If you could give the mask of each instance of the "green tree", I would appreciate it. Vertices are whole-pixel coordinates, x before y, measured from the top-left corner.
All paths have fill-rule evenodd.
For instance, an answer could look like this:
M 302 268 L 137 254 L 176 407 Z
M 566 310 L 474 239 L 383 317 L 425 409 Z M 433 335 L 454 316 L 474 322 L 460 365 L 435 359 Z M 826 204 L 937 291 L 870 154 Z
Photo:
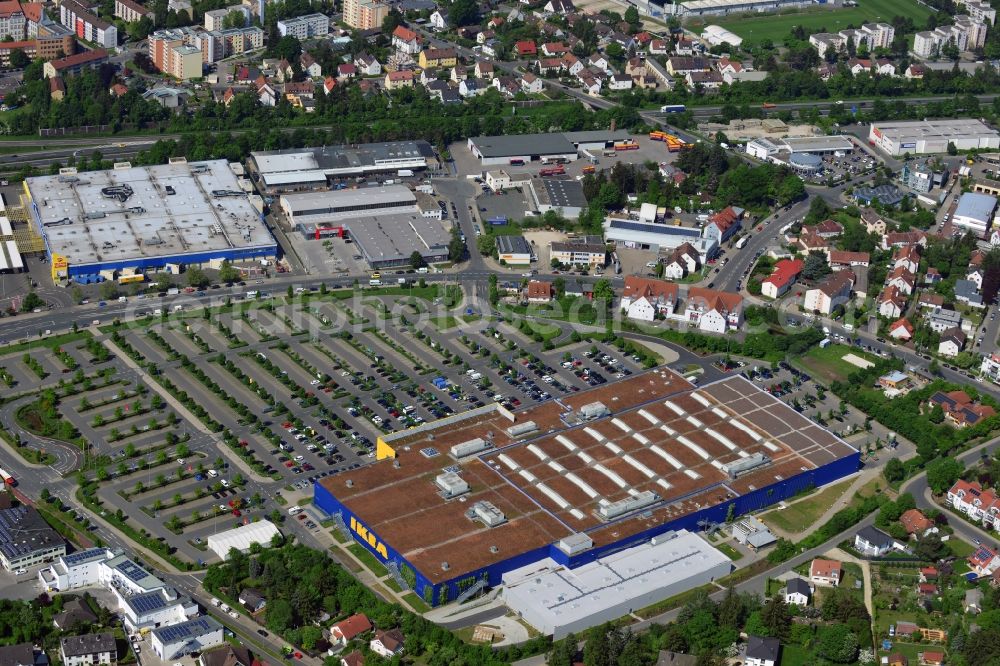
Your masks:
M 195 267 L 186 268 L 186 273 L 188 285 L 192 287 L 199 288 L 206 287 L 211 282 L 202 269 Z
M 953 458 L 938 458 L 928 463 L 926 467 L 927 483 L 935 494 L 942 494 L 950 488 L 960 476 L 964 468 L 960 462 Z
M 776 595 L 764 605 L 761 611 L 761 620 L 768 631 L 767 635 L 782 640 L 786 640 L 788 635 L 791 621 L 790 613 L 784 600 L 780 595 Z
M 226 15 L 223 20 L 223 29 L 242 28 L 246 26 L 246 17 L 244 13 L 237 10 L 233 10 Z
M 802 273 L 803 278 L 815 281 L 822 278 L 831 272 L 831 270 L 823 254 L 819 252 L 810 252 L 805 261 Z
M 221 264 L 218 273 L 219 280 L 224 283 L 229 284 L 239 281 L 240 277 L 240 273 L 228 260 L 224 260 Z
M 482 256 L 492 256 L 497 253 L 496 244 L 496 238 L 491 234 L 485 234 L 480 236 L 476 239 L 477 249 Z
M 905 476 L 905 468 L 901 461 L 897 458 L 890 458 L 887 462 L 883 471 L 884 478 L 890 483 L 894 483 L 902 480 Z
M 605 624 L 590 629 L 583 653 L 585 666 L 613 666 L 611 659 L 609 637 L 609 633 L 610 629 L 609 625 Z
M 610 308 L 614 300 L 614 290 L 609 279 L 602 278 L 594 284 L 594 300 L 599 302 L 603 301 L 605 307 Z
M 455 0 L 451 5 L 449 12 L 449 17 L 450 21 L 454 26 L 459 27 L 471 25 L 478 23 L 480 19 L 479 4 L 474 0 Z
M 449 242 L 449 259 L 454 262 L 461 261 L 464 256 L 465 250 L 465 243 L 457 226 L 451 230 L 451 238 Z
M 411 255 L 409 263 L 411 268 L 415 270 L 426 266 L 427 262 L 426 261 L 419 251 L 414 250 Z
M 857 658 L 859 647 L 858 636 L 845 625 L 840 624 L 822 627 L 819 632 L 817 652 L 820 656 L 836 663 L 851 663 Z
M 22 49 L 14 49 L 10 54 L 10 63 L 12 68 L 17 69 L 23 69 L 28 66 L 31 62 L 30 58 L 26 55 Z

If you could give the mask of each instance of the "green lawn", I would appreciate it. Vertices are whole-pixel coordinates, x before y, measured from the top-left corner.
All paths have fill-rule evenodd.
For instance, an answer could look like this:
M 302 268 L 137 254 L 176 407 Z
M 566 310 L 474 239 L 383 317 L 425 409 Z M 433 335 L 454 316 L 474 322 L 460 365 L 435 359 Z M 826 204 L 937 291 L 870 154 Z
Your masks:
M 723 543 L 717 546 L 717 548 L 733 561 L 737 561 L 743 557 L 743 554 L 731 545 L 727 543 Z
M 815 526 L 818 518 L 843 495 L 853 481 L 849 479 L 824 488 L 810 497 L 789 505 L 783 509 L 776 509 L 766 513 L 760 517 L 762 521 L 787 532 L 796 534 Z
M 450 316 L 435 317 L 430 320 L 439 331 L 447 330 L 458 325 L 458 321 L 455 316 Z
M 368 551 L 361 545 L 354 543 L 346 547 L 353 554 L 368 568 L 377 576 L 380 577 L 387 575 L 388 571 L 384 565 L 380 562 Z
M 402 599 L 406 601 L 416 612 L 421 613 L 428 611 L 431 607 L 414 593 L 412 592 L 403 595 Z
M 772 15 L 747 17 L 735 16 L 719 21 L 708 20 L 732 31 L 747 42 L 757 42 L 768 38 L 779 45 L 796 25 L 802 26 L 810 32 L 820 31 L 835 32 L 847 28 L 849 23 L 858 26 L 866 22 L 889 22 L 896 15 L 912 18 L 915 25 L 923 25 L 930 13 L 927 7 L 908 0 L 866 0 L 856 7 L 837 9 L 828 9 L 821 7 Z
M 850 374 L 862 368 L 842 359 L 848 353 L 873 362 L 877 361 L 876 357 L 845 345 L 830 345 L 824 348 L 814 347 L 804 355 L 794 361 L 799 367 L 804 369 L 822 383 L 828 384 L 834 381 L 846 381 Z
M 816 663 L 816 658 L 808 648 L 797 644 L 791 644 L 787 645 L 782 645 L 781 654 L 781 662 L 782 666 L 811 666 Z
M 973 553 L 976 547 L 958 538 L 953 535 L 946 543 L 954 556 L 961 559 L 965 559 Z

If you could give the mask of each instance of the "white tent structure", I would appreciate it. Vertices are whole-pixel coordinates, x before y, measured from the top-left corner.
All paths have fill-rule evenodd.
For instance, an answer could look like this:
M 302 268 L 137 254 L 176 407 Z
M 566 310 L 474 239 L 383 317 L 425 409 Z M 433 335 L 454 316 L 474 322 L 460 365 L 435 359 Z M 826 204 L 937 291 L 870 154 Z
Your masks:
M 247 551 L 253 543 L 257 543 L 265 546 L 269 545 L 273 537 L 282 535 L 274 524 L 266 520 L 261 520 L 216 534 L 207 537 L 207 546 L 224 561 L 231 549 L 235 548 L 242 552 Z

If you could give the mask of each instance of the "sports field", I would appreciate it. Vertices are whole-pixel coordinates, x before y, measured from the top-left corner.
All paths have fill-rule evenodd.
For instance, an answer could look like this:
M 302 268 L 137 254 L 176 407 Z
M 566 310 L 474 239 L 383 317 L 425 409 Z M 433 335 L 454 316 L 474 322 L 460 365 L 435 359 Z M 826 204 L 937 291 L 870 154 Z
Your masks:
M 746 43 L 769 39 L 779 45 L 795 26 L 799 25 L 811 32 L 821 31 L 837 32 L 851 25 L 858 26 L 867 22 L 889 22 L 896 15 L 910 17 L 916 26 L 923 26 L 930 13 L 928 8 L 909 0 L 860 0 L 859 6 L 839 9 L 829 9 L 822 6 L 811 7 L 803 10 L 790 10 L 784 13 L 755 16 L 729 16 L 714 20 L 710 17 L 698 18 L 699 23 L 692 23 L 688 26 L 697 32 L 703 24 L 716 24 L 730 30 L 744 39 Z

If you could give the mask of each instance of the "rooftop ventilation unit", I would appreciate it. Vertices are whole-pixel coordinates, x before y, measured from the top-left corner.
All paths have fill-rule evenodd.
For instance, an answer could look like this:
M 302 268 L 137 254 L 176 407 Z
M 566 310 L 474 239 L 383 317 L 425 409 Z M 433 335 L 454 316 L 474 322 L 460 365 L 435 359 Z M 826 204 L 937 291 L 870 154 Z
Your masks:
M 489 501 L 484 500 L 476 502 L 467 513 L 468 517 L 474 520 L 479 520 L 489 527 L 495 527 L 504 524 L 507 520 L 505 514 Z
M 753 454 L 746 458 L 742 458 L 731 463 L 723 465 L 720 469 L 722 472 L 728 474 L 730 478 L 735 479 L 742 475 L 752 471 L 771 462 L 770 458 L 762 453 L 758 452 Z
M 586 533 L 576 533 L 563 538 L 556 544 L 558 548 L 567 555 L 572 556 L 588 550 L 593 547 L 593 541 Z
M 120 185 L 105 187 L 101 189 L 101 194 L 106 198 L 115 199 L 122 203 L 128 200 L 134 193 L 133 189 L 129 185 L 126 184 Z
M 592 420 L 608 416 L 612 413 L 602 402 L 596 401 L 582 406 L 579 412 L 580 417 L 585 420 Z
M 471 440 L 452 446 L 450 450 L 451 455 L 456 458 L 461 458 L 479 453 L 488 449 L 493 445 L 485 439 L 481 438 L 476 438 Z
M 595 512 L 600 519 L 607 520 L 612 520 L 623 515 L 646 507 L 654 503 L 660 499 L 656 493 L 647 490 L 619 501 L 615 502 L 610 502 L 606 500 L 602 500 Z
M 51 227 L 72 225 L 73 221 L 68 217 L 56 221 L 46 222 L 43 226 L 47 227 Z
M 534 432 L 538 430 L 537 424 L 533 421 L 528 421 L 514 425 L 506 429 L 506 432 L 509 437 L 514 438 Z
M 470 488 L 468 483 L 455 472 L 446 472 L 439 475 L 435 478 L 435 483 L 443 492 L 446 498 L 453 498 L 468 492 Z

